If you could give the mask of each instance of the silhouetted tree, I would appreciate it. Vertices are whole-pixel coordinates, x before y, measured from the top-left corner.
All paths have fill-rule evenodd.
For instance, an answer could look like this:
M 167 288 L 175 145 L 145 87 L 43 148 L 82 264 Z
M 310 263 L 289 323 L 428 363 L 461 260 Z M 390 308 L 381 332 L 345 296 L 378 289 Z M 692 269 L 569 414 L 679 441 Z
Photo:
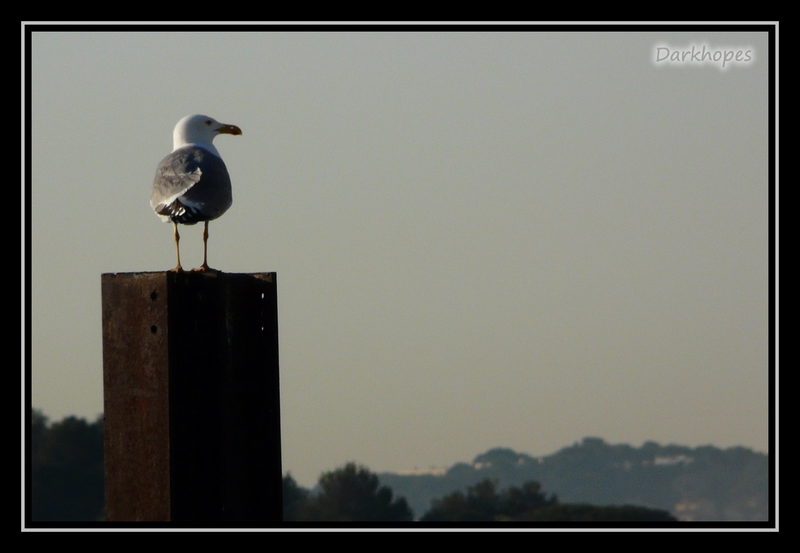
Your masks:
M 366 468 L 349 462 L 342 468 L 322 474 L 319 480 L 320 493 L 307 499 L 304 505 L 295 511 L 299 520 L 316 521 L 340 521 L 377 522 L 410 521 L 414 517 L 404 498 L 393 499 L 393 492 L 386 486 L 380 487 L 378 477 Z
M 557 498 L 554 494 L 547 498 L 545 493 L 542 492 L 540 483 L 535 481 L 530 481 L 523 484 L 520 488 L 512 486 L 503 491 L 500 495 L 499 502 L 499 515 L 512 518 L 526 512 L 557 504 Z
M 485 480 L 467 488 L 466 493 L 459 491 L 454 492 L 438 500 L 432 501 L 432 508 L 420 519 L 424 521 L 482 521 L 493 520 L 497 509 L 497 496 L 495 490 L 495 483 L 490 480 Z
M 534 481 L 527 482 L 520 488 L 511 486 L 498 494 L 494 483 L 488 479 L 466 489 L 466 494 L 458 491 L 432 502 L 432 507 L 420 520 L 425 522 L 534 521 L 600 522 L 635 522 L 672 521 L 677 520 L 666 511 L 628 505 L 622 506 L 597 506 L 585 504 L 559 504 L 555 495 L 548 497 L 542 492 L 540 484 Z
M 294 521 L 302 519 L 302 513 L 308 499 L 310 492 L 306 489 L 299 486 L 289 473 L 282 480 L 283 512 L 284 521 Z
M 538 482 L 526 482 L 521 488 L 509 487 L 501 493 L 497 492 L 496 482 L 487 479 L 467 488 L 465 493 L 457 491 L 432 502 L 432 507 L 420 520 L 425 521 L 451 521 L 455 522 L 507 520 L 527 511 L 545 506 L 556 504 L 557 500 L 555 496 L 547 498 Z
M 31 410 L 31 453 L 30 457 L 31 483 L 31 519 L 37 521 L 94 521 L 103 519 L 104 505 L 103 430 L 102 416 L 94 423 L 71 416 L 48 426 L 46 417 L 39 411 Z

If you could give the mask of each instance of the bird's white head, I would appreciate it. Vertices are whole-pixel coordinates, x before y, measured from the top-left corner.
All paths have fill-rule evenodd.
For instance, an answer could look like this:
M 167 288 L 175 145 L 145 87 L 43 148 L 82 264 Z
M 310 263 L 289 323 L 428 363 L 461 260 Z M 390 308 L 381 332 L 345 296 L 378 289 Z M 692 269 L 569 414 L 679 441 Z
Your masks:
M 187 145 L 195 145 L 207 149 L 219 157 L 219 153 L 212 143 L 215 136 L 221 134 L 242 135 L 241 129 L 235 125 L 223 124 L 208 116 L 196 114 L 187 116 L 180 120 L 174 128 L 173 137 L 173 151 Z

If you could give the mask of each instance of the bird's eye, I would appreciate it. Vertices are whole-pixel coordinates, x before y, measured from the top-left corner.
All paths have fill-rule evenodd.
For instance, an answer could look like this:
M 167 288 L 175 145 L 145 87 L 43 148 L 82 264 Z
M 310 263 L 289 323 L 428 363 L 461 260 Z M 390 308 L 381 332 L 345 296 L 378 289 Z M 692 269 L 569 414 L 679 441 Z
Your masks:
M 210 126 L 212 123 L 212 121 L 211 120 L 207 120 L 205 121 L 206 125 Z

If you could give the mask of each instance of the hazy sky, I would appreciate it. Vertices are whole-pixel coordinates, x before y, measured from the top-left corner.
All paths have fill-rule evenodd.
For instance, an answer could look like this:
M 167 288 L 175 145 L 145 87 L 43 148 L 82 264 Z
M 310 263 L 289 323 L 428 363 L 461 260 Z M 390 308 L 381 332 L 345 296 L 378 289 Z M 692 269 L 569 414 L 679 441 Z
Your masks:
M 229 212 L 210 225 L 209 264 L 226 272 L 278 272 L 283 468 L 307 487 L 322 473 L 353 459 L 377 472 L 450 465 L 499 445 L 542 456 L 590 435 L 638 446 L 644 441 L 768 449 L 768 191 L 768 45 L 766 33 L 667 32 L 478 32 L 463 28 L 436 31 L 300 32 L 289 26 L 278 32 L 202 32 L 195 28 L 113 33 L 99 27 L 88 32 L 35 32 L 32 39 L 31 296 L 31 403 L 55 420 L 71 414 L 94 419 L 103 409 L 100 274 L 165 270 L 175 265 L 171 225 L 162 224 L 148 205 L 156 164 L 172 149 L 172 128 L 186 114 L 202 113 L 243 128 L 243 136 L 220 136 L 215 142 L 232 175 L 234 203 Z M 182 260 L 187 268 L 201 265 L 202 225 L 182 229 Z M 692 49 L 740 53 L 740 62 L 656 61 Z

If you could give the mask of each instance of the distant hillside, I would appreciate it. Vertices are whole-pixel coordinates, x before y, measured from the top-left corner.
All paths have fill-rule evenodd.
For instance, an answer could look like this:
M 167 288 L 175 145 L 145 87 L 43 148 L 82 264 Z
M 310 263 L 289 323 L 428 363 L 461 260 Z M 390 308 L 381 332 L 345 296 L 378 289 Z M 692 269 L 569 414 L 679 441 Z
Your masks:
M 768 519 L 768 456 L 743 447 L 721 449 L 711 446 L 689 447 L 648 442 L 637 448 L 625 444 L 611 445 L 598 438 L 588 437 L 551 455 L 537 458 L 505 448 L 495 448 L 475 457 L 471 463 L 458 463 L 439 474 L 409 474 L 379 473 L 381 485 L 389 486 L 397 496 L 404 496 L 418 518 L 430 508 L 430 501 L 489 478 L 497 481 L 500 487 L 518 485 L 531 480 L 541 482 L 544 492 L 556 494 L 560 503 L 587 503 L 597 505 L 636 505 L 668 511 L 681 521 L 763 521 Z
M 505 448 L 495 448 L 475 457 L 471 463 L 458 463 L 448 468 L 407 474 L 382 473 L 377 475 L 381 486 L 387 486 L 393 497 L 405 497 L 416 518 L 420 518 L 430 510 L 432 500 L 465 490 L 487 479 L 493 480 L 498 490 L 535 481 L 541 484 L 541 491 L 548 497 L 557 496 L 559 511 L 538 514 L 542 516 L 564 517 L 567 508 L 573 514 L 589 506 L 636 506 L 667 511 L 680 520 L 707 521 L 767 521 L 769 513 L 769 456 L 741 447 L 724 449 L 708 446 L 693 448 L 648 442 L 638 449 L 627 445 L 611 445 L 598 438 L 586 438 L 581 442 L 540 459 Z M 73 416 L 51 424 L 39 410 L 30 411 L 29 489 L 29 514 L 31 521 L 104 521 L 103 418 L 91 423 Z M 294 485 L 292 494 L 284 492 L 288 513 L 294 502 L 308 496 L 311 491 L 300 489 L 288 474 L 283 482 Z

